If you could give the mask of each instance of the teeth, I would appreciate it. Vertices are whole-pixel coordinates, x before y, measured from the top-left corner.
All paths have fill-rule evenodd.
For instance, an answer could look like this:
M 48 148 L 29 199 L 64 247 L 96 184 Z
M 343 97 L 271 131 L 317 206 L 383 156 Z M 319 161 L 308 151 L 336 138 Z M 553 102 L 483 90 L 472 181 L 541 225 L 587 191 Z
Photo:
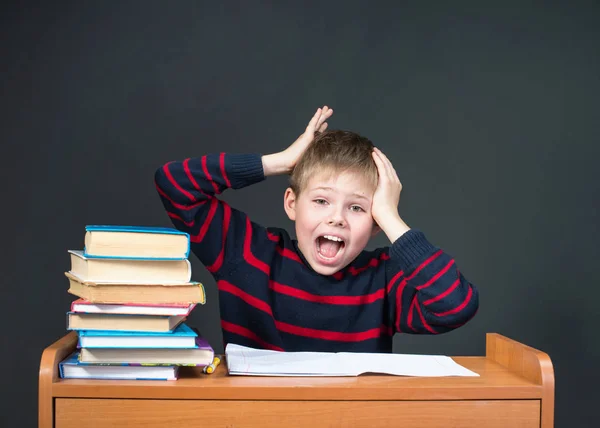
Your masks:
M 340 238 L 330 235 L 324 235 L 323 237 L 329 240 L 335 241 L 338 242 L 342 242 L 344 241 Z

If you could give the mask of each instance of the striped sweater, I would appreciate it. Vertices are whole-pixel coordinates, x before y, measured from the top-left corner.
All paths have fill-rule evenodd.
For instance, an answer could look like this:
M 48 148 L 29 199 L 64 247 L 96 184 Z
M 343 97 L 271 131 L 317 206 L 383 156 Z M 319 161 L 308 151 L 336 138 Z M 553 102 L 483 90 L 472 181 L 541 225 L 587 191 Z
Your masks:
M 218 286 L 222 331 L 225 344 L 234 343 L 260 348 L 290 351 L 316 351 L 391 352 L 393 333 L 434 334 L 447 332 L 464 324 L 477 313 L 478 295 L 476 288 L 465 279 L 450 256 L 428 242 L 423 233 L 413 229 L 401 236 L 391 246 L 363 252 L 349 265 L 332 276 L 317 274 L 305 260 L 295 240 L 283 229 L 264 227 L 251 221 L 246 214 L 231 207 L 216 196 L 228 188 L 239 189 L 265 179 L 260 155 L 220 153 L 166 164 L 157 170 L 155 177 L 156 186 L 165 208 L 175 227 L 190 234 L 192 251 L 214 277 Z

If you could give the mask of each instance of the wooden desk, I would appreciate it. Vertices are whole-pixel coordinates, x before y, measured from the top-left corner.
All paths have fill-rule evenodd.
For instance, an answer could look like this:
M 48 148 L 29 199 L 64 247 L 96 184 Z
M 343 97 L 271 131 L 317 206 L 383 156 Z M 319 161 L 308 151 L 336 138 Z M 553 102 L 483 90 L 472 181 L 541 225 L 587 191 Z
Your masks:
M 452 357 L 460 364 L 481 375 L 477 378 L 424 378 L 366 375 L 351 377 L 312 378 L 304 377 L 288 378 L 228 376 L 223 363 L 213 375 L 206 375 L 196 368 L 183 368 L 178 381 L 124 381 L 59 379 L 57 364 L 75 349 L 77 341 L 76 332 L 71 332 L 44 350 L 39 373 L 39 428 L 122 427 L 152 427 L 187 428 L 197 426 L 224 427 L 317 427 L 321 426 L 382 427 L 398 426 L 436 428 L 457 427 L 515 428 L 520 427 L 553 427 L 554 411 L 554 377 L 552 363 L 547 354 L 497 334 L 486 334 L 486 357 Z

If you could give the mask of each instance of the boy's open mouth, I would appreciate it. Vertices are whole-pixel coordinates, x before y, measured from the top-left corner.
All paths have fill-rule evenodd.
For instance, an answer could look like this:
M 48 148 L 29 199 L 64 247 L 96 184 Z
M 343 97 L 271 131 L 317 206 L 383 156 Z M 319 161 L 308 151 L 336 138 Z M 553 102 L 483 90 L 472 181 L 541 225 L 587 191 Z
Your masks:
M 324 235 L 318 237 L 316 241 L 317 248 L 317 252 L 323 259 L 333 261 L 340 252 L 345 246 L 344 240 L 338 237 L 331 235 Z

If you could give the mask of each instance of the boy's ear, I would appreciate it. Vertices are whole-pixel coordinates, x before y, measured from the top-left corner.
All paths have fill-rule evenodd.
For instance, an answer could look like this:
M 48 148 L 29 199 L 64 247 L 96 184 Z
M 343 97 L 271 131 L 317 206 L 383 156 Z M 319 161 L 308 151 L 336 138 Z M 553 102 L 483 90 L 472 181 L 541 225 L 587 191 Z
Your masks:
M 381 232 L 381 229 L 377 223 L 374 223 L 374 225 L 371 234 L 371 238 L 375 236 L 380 232 Z
M 294 192 L 291 188 L 287 188 L 284 195 L 284 208 L 290 220 L 295 221 L 296 217 L 296 196 Z

